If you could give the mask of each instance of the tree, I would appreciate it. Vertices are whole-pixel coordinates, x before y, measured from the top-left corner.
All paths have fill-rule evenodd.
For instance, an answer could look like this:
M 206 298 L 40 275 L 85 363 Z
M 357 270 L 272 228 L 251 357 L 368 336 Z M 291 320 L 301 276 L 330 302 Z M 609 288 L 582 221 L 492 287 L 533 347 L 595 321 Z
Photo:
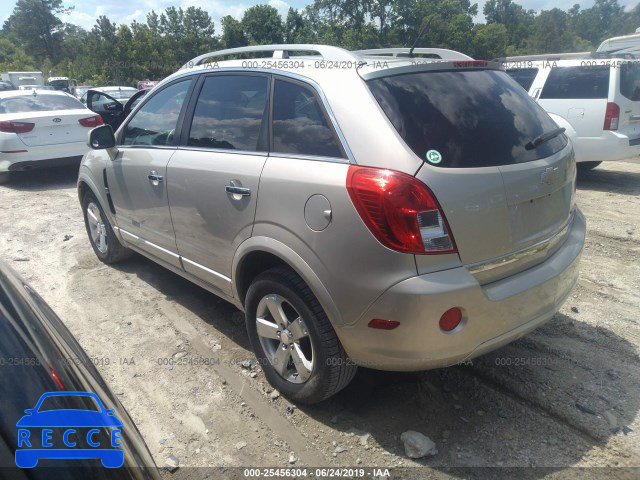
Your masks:
M 511 48 L 517 50 L 524 47 L 533 27 L 535 16 L 534 10 L 524 10 L 523 7 L 515 3 L 511 0 L 488 0 L 483 9 L 487 24 L 500 24 L 505 27 L 508 37 L 508 41 Z M 494 34 L 498 30 L 493 30 Z
M 63 22 L 56 16 L 67 12 L 71 9 L 64 8 L 61 0 L 18 0 L 12 13 L 4 24 L 3 30 L 15 38 L 41 63 L 47 57 L 54 63 L 59 61 L 62 51 L 61 47 L 63 39 Z
M 4 72 L 13 70 L 15 71 L 35 69 L 35 60 L 24 52 L 20 47 L 16 46 L 13 42 L 8 39 L 3 37 L 4 38 L 0 38 L 0 71 Z
M 276 9 L 268 5 L 256 5 L 246 10 L 241 21 L 243 29 L 250 43 L 255 45 L 264 44 L 278 44 L 283 43 L 283 37 L 284 29 L 281 18 Z
M 507 55 L 507 48 L 509 44 L 509 37 L 506 26 L 501 23 L 476 24 L 473 31 L 473 39 L 471 49 L 468 53 L 474 58 L 483 59 L 492 59 L 505 56 Z
M 223 33 L 222 34 L 221 41 L 225 48 L 234 48 L 248 45 L 248 40 L 245 34 L 241 23 L 232 17 L 228 15 L 221 19 Z

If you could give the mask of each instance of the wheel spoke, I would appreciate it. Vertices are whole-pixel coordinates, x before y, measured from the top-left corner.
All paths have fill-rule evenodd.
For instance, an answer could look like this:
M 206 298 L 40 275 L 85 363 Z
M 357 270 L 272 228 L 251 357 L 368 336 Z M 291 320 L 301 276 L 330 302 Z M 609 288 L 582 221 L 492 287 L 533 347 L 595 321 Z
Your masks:
M 277 349 L 272 359 L 272 365 L 275 370 L 284 378 L 286 378 L 287 371 L 289 360 L 291 356 L 291 350 L 288 348 L 284 348 L 283 344 L 279 344 Z
M 267 307 L 273 319 L 278 326 L 283 330 L 287 327 L 288 322 L 285 314 L 282 307 L 283 298 L 277 295 L 269 295 L 265 297 Z
M 98 249 L 102 252 L 106 252 L 107 247 L 106 236 L 104 233 L 101 233 L 100 236 Z
M 87 214 L 96 224 L 100 223 L 99 220 L 94 212 L 94 211 L 93 207 L 90 206 L 87 210 Z
M 301 317 L 299 317 L 291 323 L 288 327 L 288 331 L 289 330 L 293 336 L 293 341 L 297 341 L 308 336 L 308 332 L 305 324 Z
M 277 332 L 280 330 L 277 324 L 260 317 L 258 317 L 256 322 L 257 326 L 257 332 L 260 337 L 277 340 L 279 339 Z
M 307 359 L 298 344 L 294 344 L 292 349 L 291 354 L 293 360 L 293 364 L 296 370 L 301 381 L 306 381 L 311 375 L 313 366 L 313 362 Z

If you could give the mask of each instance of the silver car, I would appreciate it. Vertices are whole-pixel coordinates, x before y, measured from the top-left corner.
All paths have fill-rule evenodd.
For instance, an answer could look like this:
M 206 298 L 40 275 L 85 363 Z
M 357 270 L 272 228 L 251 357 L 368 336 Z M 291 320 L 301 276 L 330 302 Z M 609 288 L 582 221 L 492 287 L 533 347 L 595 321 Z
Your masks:
M 572 148 L 561 128 L 497 65 L 440 49 L 400 49 L 354 52 L 321 45 L 279 45 L 240 48 L 201 55 L 156 86 L 129 114 L 114 136 L 109 125 L 92 130 L 77 187 L 89 236 L 96 255 L 106 264 L 123 260 L 134 250 L 229 301 L 245 312 L 249 340 L 269 382 L 289 399 L 307 404 L 322 401 L 347 385 L 359 367 L 410 372 L 460 363 L 511 342 L 552 318 L 575 284 L 585 237 L 585 219 L 575 204 L 575 162 Z M 232 54 L 243 54 L 245 60 L 214 60 Z M 273 52 L 273 58 L 256 58 L 265 52 Z

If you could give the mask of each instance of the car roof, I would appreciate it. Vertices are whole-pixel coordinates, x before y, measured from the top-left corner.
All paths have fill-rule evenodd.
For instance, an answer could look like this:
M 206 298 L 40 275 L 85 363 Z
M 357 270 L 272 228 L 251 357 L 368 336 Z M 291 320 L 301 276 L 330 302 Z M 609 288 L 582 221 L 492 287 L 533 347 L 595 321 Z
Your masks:
M 16 90 L 0 91 L 0 99 L 8 98 L 12 97 L 29 96 L 33 96 L 33 92 L 35 91 L 37 95 L 44 95 L 65 96 L 69 96 L 73 97 L 67 93 L 62 91 L 56 90 L 38 89 L 33 90 Z

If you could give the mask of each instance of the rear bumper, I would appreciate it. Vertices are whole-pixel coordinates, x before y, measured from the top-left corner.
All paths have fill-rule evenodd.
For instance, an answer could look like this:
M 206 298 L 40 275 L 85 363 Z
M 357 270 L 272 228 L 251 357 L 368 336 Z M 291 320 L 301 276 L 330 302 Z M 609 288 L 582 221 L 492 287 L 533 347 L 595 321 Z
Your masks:
M 64 144 L 54 145 L 48 145 L 33 147 L 27 147 L 23 145 L 20 149 L 26 150 L 25 152 L 13 153 L 0 153 L 0 172 L 22 170 L 31 168 L 63 165 L 71 163 L 78 162 L 89 149 L 84 141 Z
M 337 329 L 338 336 L 350 358 L 359 365 L 383 370 L 410 371 L 448 366 L 485 353 L 517 339 L 552 318 L 571 291 L 577 280 L 579 261 L 585 239 L 586 225 L 583 215 L 577 209 L 565 242 L 554 254 L 543 263 L 505 279 L 481 286 L 465 267 L 414 277 L 394 285 L 376 300 L 355 324 Z M 463 311 L 463 323 L 454 332 L 444 333 L 437 323 L 444 311 L 457 306 Z M 371 329 L 366 325 L 373 318 L 396 320 L 401 323 L 396 329 L 387 331 Z
M 623 134 L 613 131 L 604 131 L 600 137 L 576 137 L 572 138 L 576 159 L 577 162 L 596 161 L 613 161 L 634 158 L 640 159 L 640 143 Z

